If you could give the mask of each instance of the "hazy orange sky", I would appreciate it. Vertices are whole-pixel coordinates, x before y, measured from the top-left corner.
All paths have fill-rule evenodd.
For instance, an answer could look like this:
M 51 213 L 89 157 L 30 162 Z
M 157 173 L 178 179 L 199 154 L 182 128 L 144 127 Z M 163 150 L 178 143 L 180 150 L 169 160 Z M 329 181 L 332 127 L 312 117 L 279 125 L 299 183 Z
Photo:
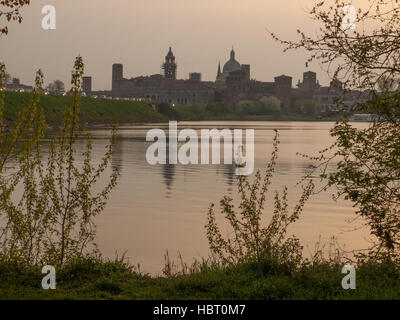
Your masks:
M 294 86 L 305 70 L 305 52 L 300 51 L 283 54 L 281 46 L 270 39 L 266 32 L 266 28 L 287 39 L 296 39 L 298 28 L 314 33 L 317 27 L 306 13 L 306 9 L 311 7 L 315 0 L 115 0 L 33 0 L 31 5 L 23 10 L 24 21 L 22 25 L 11 24 L 8 36 L 0 39 L 0 60 L 6 63 L 8 71 L 12 76 L 19 77 L 23 83 L 32 84 L 36 70 L 42 67 L 46 77 L 46 84 L 56 79 L 63 80 L 69 88 L 69 79 L 74 57 L 81 53 L 86 65 L 86 74 L 92 76 L 94 90 L 111 88 L 111 65 L 116 62 L 124 64 L 124 77 L 128 78 L 143 75 L 160 73 L 160 67 L 170 45 L 178 61 L 178 78 L 188 78 L 189 72 L 201 72 L 204 80 L 215 80 L 218 62 L 224 63 L 228 59 L 230 48 L 234 45 L 239 63 L 251 65 L 252 78 L 265 81 L 273 81 L 274 76 L 285 74 L 292 76 Z M 57 11 L 57 29 L 46 31 L 41 28 L 41 8 L 47 4 L 54 5 Z M 318 65 L 314 64 L 307 69 L 318 72 L 318 78 L 322 84 L 327 84 L 329 80 Z

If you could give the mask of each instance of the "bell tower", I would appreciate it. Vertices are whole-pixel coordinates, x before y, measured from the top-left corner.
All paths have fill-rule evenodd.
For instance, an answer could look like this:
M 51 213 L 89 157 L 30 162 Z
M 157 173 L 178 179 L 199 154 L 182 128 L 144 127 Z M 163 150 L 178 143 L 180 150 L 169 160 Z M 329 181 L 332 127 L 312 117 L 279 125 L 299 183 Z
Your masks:
M 172 51 L 172 48 L 170 47 L 168 52 L 165 58 L 165 62 L 162 66 L 162 68 L 164 71 L 164 75 L 166 79 L 176 80 L 177 68 L 177 64 L 175 60 L 175 57 Z

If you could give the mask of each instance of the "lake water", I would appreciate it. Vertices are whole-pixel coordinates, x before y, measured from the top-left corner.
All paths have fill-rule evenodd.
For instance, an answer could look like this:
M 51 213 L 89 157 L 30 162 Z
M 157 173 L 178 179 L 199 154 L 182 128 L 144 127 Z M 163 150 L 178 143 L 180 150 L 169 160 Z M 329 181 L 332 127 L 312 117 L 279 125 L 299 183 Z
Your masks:
M 117 151 L 112 160 L 112 165 L 120 167 L 121 177 L 118 185 L 113 192 L 105 210 L 96 220 L 98 227 L 97 243 L 103 254 L 111 258 L 118 254 L 126 253 L 131 263 L 140 263 L 142 271 L 160 275 L 164 260 L 166 249 L 174 259 L 179 251 L 187 263 L 209 254 L 208 245 L 205 232 L 206 214 L 210 203 L 217 203 L 225 195 L 236 196 L 235 168 L 231 165 L 149 165 L 146 160 L 146 150 L 151 143 L 145 141 L 147 131 L 153 128 L 168 129 L 168 125 L 158 125 L 124 126 L 119 130 Z M 286 185 L 289 189 L 289 198 L 292 205 L 297 201 L 301 189 L 296 184 L 306 172 L 310 164 L 308 160 L 296 155 L 297 152 L 312 155 L 334 142 L 328 131 L 333 127 L 333 122 L 180 122 L 178 130 L 189 128 L 197 130 L 204 128 L 244 128 L 255 128 L 255 169 L 262 169 L 268 161 L 275 129 L 279 130 L 280 138 L 279 157 L 271 190 L 280 190 Z M 299 237 L 305 247 L 305 256 L 313 250 L 320 237 L 323 242 L 329 240 L 331 236 L 336 236 L 340 244 L 345 245 L 346 250 L 366 248 L 369 236 L 366 228 L 359 228 L 361 221 L 352 221 L 355 217 L 351 203 L 343 200 L 336 202 L 332 199 L 333 190 L 313 196 L 309 201 L 299 221 L 290 228 L 290 233 Z M 110 132 L 106 130 L 92 130 L 95 138 L 94 151 L 100 158 Z M 272 214 L 267 206 L 264 217 L 266 223 Z M 272 192 L 267 199 L 272 200 Z M 367 124 L 356 124 L 361 127 Z

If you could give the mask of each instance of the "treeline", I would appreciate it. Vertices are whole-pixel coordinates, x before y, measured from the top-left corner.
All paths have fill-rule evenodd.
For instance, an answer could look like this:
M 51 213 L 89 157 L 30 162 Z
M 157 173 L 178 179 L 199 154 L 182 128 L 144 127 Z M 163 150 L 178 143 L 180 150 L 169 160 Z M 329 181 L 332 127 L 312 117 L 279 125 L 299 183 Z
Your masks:
M 190 106 L 173 106 L 163 103 L 159 105 L 158 110 L 160 113 L 171 119 L 193 121 L 216 120 L 320 120 L 326 118 L 326 114 L 323 117 L 321 105 L 317 101 L 310 99 L 299 99 L 294 101 L 292 107 L 288 108 L 283 108 L 280 100 L 275 97 L 264 97 L 259 100 L 244 100 L 233 106 L 220 102 L 210 103 L 206 105 L 195 104 Z

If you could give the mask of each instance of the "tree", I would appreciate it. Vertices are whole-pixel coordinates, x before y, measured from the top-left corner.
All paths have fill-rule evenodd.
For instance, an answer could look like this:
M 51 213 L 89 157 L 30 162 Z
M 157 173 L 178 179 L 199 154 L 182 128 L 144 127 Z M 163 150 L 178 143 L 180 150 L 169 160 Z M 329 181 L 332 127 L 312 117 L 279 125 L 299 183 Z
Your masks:
M 5 80 L 4 80 L 6 85 L 11 83 L 12 79 L 10 74 L 6 72 L 5 75 Z
M 316 101 L 312 99 L 300 99 L 295 102 L 295 109 L 300 113 L 306 115 L 316 115 L 320 113 L 322 108 L 318 101 Z
M 49 84 L 47 88 L 50 93 L 55 95 L 59 95 L 64 93 L 65 91 L 65 87 L 64 83 L 60 80 L 56 80 Z
M 237 105 L 236 109 L 240 114 L 247 115 L 258 115 L 265 114 L 264 106 L 262 102 L 258 101 L 244 100 Z
M 367 101 L 358 103 L 354 109 L 358 111 L 377 114 L 379 118 L 365 129 L 355 128 L 344 119 L 338 122 L 332 131 L 332 136 L 336 137 L 336 142 L 313 159 L 317 161 L 316 170 L 322 169 L 321 176 L 327 183 L 325 190 L 331 186 L 336 186 L 338 190 L 336 196 L 351 200 L 357 208 L 356 213 L 365 219 L 378 242 L 370 250 L 370 255 L 397 257 L 400 252 L 400 125 L 400 92 L 393 92 L 394 84 L 400 75 L 400 37 L 398 32 L 400 25 L 400 10 L 399 1 L 383 0 L 369 0 L 365 9 L 358 9 L 354 22 L 356 26 L 355 30 L 341 28 L 345 14 L 343 8 L 348 4 L 338 0 L 318 2 L 309 12 L 312 18 L 320 24 L 319 34 L 310 37 L 298 29 L 300 40 L 296 42 L 281 40 L 271 32 L 272 37 L 283 44 L 286 50 L 304 48 L 311 54 L 307 62 L 318 60 L 327 66 L 327 70 L 334 78 L 342 81 L 345 89 L 355 89 L 368 90 Z
M 280 38 L 270 31 L 270 35 L 284 46 L 284 51 L 302 48 L 310 52 L 306 65 L 313 61 L 318 61 L 327 67 L 327 71 L 333 78 L 342 81 L 346 88 L 370 89 L 375 90 L 380 79 L 398 78 L 400 70 L 400 39 L 398 32 L 400 25 L 400 11 L 398 1 L 386 0 L 368 0 L 364 8 L 358 8 L 354 21 L 355 30 L 343 28 L 342 24 L 347 17 L 344 8 L 349 4 L 345 1 L 337 0 L 324 0 L 319 2 L 309 11 L 310 17 L 320 25 L 319 31 L 316 35 L 310 36 L 299 30 L 296 30 L 300 36 L 300 41 L 287 41 Z
M 332 131 L 332 135 L 337 138 L 335 146 L 335 156 L 338 161 L 335 172 L 323 172 L 322 177 L 328 179 L 328 186 L 336 185 L 338 189 L 337 198 L 341 196 L 352 201 L 357 209 L 356 213 L 366 219 L 372 234 L 379 240 L 374 249 L 374 253 L 380 253 L 386 250 L 392 255 L 399 253 L 400 243 L 400 127 L 384 120 L 365 129 L 353 128 L 348 122 L 339 122 Z
M 16 21 L 21 24 L 23 19 L 20 11 L 23 7 L 30 4 L 30 0 L 0 0 L 0 23 L 3 25 L 0 25 L 0 37 L 8 34 L 8 30 L 7 23 L 11 21 Z
M 171 119 L 177 119 L 178 117 L 178 113 L 170 104 L 163 102 L 157 106 L 157 111 L 163 115 Z
M 32 154 L 34 150 L 38 147 L 39 142 L 44 136 L 44 131 L 46 127 L 43 118 L 43 111 L 38 105 L 43 82 L 43 73 L 39 70 L 36 75 L 34 92 L 30 100 L 28 107 L 22 108 L 19 112 L 16 119 L 13 123 L 6 123 L 4 119 L 4 113 L 5 85 L 6 73 L 4 64 L 0 64 L 0 218 L 5 222 L 0 229 L 0 240 L 1 256 L 9 258 L 15 258 L 21 255 L 19 248 L 15 244 L 18 239 L 25 239 L 29 241 L 26 235 L 26 229 L 23 223 L 13 223 L 19 218 L 6 210 L 11 202 L 11 197 L 19 183 L 25 182 L 29 184 L 28 180 L 24 180 L 24 175 L 28 173 L 33 163 L 29 161 L 25 162 L 26 165 L 21 165 L 26 160 L 26 155 Z
M 5 96 L 5 89 L 9 78 L 4 64 L 0 62 L 0 175 L 3 174 L 6 167 L 12 167 L 11 161 L 13 161 L 28 147 L 28 143 L 22 144 L 19 141 L 28 141 L 28 137 L 30 137 L 30 144 L 35 145 L 41 137 L 41 130 L 38 119 L 40 110 L 39 110 L 37 105 L 42 85 L 43 75 L 40 69 L 37 73 L 35 79 L 36 87 L 31 99 L 29 106 L 21 109 L 18 113 L 16 119 L 13 123 L 6 123 L 4 118 Z
M 265 112 L 267 114 L 278 114 L 282 111 L 281 106 L 281 101 L 277 98 L 273 96 L 268 96 L 270 97 L 264 97 L 259 100 L 263 103 Z
M 217 103 L 212 103 L 208 104 L 205 108 L 206 111 L 214 115 L 221 115 L 230 113 L 231 111 L 227 104 L 220 102 L 215 102 Z
M 203 120 L 206 118 L 205 107 L 205 106 L 198 104 L 195 103 L 189 107 L 185 107 L 188 112 L 190 112 L 190 119 L 193 120 Z M 181 117 L 183 116 L 184 118 L 184 112 L 183 115 Z
M 94 239 L 96 230 L 93 218 L 103 211 L 111 190 L 116 186 L 118 175 L 118 168 L 112 167 L 108 181 L 104 181 L 102 177 L 105 170 L 109 168 L 110 161 L 115 149 L 115 131 L 114 129 L 103 157 L 98 165 L 92 164 L 92 144 L 90 134 L 85 131 L 85 125 L 80 123 L 79 117 L 80 93 L 84 68 L 82 58 L 77 57 L 72 75 L 71 103 L 66 109 L 63 123 L 59 132 L 55 132 L 48 145 L 44 145 L 45 123 L 43 109 L 39 107 L 43 76 L 40 72 L 37 77 L 35 92 L 31 100 L 29 117 L 23 125 L 29 127 L 23 141 L 17 141 L 24 146 L 15 158 L 16 171 L 12 176 L 2 175 L 0 179 L 0 213 L 6 224 L 0 226 L 0 242 L 1 254 L 7 258 L 21 260 L 29 265 L 43 264 L 61 265 L 86 253 Z M 79 137 L 86 137 L 86 148 L 78 152 L 75 147 Z M 22 184 L 22 191 L 16 190 L 17 184 Z M 98 183 L 100 178 L 102 178 L 103 188 Z M 78 156 L 82 157 L 82 164 L 77 160 Z
M 377 82 L 377 88 L 379 92 L 384 94 L 390 92 L 392 92 L 399 88 L 399 85 L 400 83 L 398 79 L 394 79 L 393 77 L 389 76 L 382 76 Z

